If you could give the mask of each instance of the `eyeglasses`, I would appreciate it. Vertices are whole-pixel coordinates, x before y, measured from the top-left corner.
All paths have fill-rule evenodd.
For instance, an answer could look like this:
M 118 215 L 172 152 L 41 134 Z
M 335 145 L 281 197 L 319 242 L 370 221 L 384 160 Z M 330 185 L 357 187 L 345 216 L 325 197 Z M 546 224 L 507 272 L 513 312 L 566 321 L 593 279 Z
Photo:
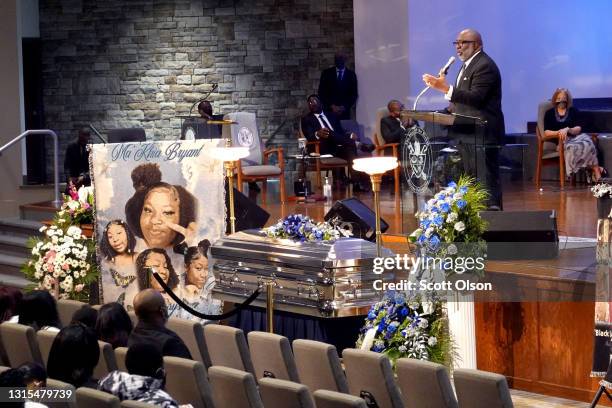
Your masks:
M 452 44 L 455 46 L 463 47 L 464 44 L 475 43 L 476 43 L 476 41 L 470 40 L 457 40 L 459 41 L 454 41 Z

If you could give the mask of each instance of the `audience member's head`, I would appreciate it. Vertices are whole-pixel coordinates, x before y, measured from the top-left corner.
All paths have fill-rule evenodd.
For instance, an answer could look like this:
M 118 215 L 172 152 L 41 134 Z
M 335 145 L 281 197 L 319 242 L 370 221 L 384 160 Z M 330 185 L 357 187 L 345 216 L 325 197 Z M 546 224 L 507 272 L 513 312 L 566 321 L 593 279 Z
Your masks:
M 98 362 L 100 353 L 97 339 L 94 331 L 83 324 L 78 323 L 69 325 L 61 330 L 56 337 L 50 349 L 47 366 L 48 377 L 69 383 L 77 388 L 91 382 L 93 371 Z
M 163 296 L 157 291 L 153 289 L 145 289 L 138 293 L 135 297 L 133 302 L 136 315 L 140 321 L 160 326 L 164 326 L 168 318 L 166 306 Z
M 163 363 L 163 357 L 160 348 L 150 343 L 138 343 L 129 347 L 126 355 L 125 364 L 129 374 L 157 378 L 163 380 L 165 379 L 165 373 Z
M 21 301 L 23 296 L 22 292 L 18 288 L 10 287 L 0 286 L 0 323 L 8 320 L 16 314 L 18 313 L 17 307 Z
M 205 100 L 206 101 L 201 101 L 198 105 L 197 109 L 201 117 L 208 120 L 212 119 L 213 111 L 213 110 L 212 106 L 210 102 Z
M 78 140 L 79 144 L 84 145 L 88 144 L 90 140 L 90 137 L 91 133 L 89 128 L 87 127 L 83 127 L 79 129 L 78 138 Z
M 318 113 L 322 112 L 322 104 L 318 95 L 317 94 L 308 95 L 307 102 L 310 113 Z
M 17 368 L 22 374 L 27 388 L 32 389 L 36 389 L 42 387 L 46 387 L 47 375 L 45 368 L 41 365 L 37 363 L 25 363 Z
M 95 329 L 98 313 L 95 309 L 88 305 L 86 305 L 75 311 L 72 317 L 71 323 L 81 323 L 90 328 Z
M 26 293 L 23 297 L 18 307 L 19 321 L 20 324 L 31 326 L 37 331 L 46 327 L 54 327 L 61 328 L 56 302 L 52 295 L 48 292 L 43 290 L 36 290 Z
M 26 383 L 22 372 L 15 368 L 7 370 L 0 374 L 0 388 L 9 388 L 26 387 Z M 26 403 L 22 402 L 17 402 L 11 403 L 5 402 L 1 405 L 4 407 L 24 407 Z
M 133 327 L 130 317 L 123 307 L 118 302 L 106 303 L 99 309 L 98 316 L 95 328 L 99 339 L 112 345 L 113 349 L 119 347 L 126 347 L 128 339 Z
M 396 100 L 392 100 L 388 102 L 387 108 L 389 112 L 389 116 L 395 118 L 399 118 L 400 116 L 402 105 L 400 101 Z

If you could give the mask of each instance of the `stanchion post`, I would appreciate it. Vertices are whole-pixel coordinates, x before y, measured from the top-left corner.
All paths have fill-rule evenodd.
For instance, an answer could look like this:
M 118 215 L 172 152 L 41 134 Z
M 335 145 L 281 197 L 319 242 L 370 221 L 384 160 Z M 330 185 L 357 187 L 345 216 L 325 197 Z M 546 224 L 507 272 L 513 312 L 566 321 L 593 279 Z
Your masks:
M 273 322 L 274 318 L 274 287 L 275 283 L 272 279 L 265 282 L 266 290 L 266 308 L 267 330 L 270 334 L 274 332 Z

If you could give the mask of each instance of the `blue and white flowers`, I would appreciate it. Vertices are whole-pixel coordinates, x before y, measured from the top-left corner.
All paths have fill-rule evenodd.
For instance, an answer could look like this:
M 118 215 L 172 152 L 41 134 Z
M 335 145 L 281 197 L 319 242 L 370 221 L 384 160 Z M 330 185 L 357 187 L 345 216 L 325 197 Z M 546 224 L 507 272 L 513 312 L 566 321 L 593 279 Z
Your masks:
M 292 214 L 285 218 L 280 220 L 274 225 L 262 230 L 269 238 L 277 238 L 290 239 L 301 242 L 310 242 L 333 241 L 341 237 L 342 233 L 337 228 L 326 222 L 315 223 L 310 217 L 299 214 Z
M 437 301 L 433 302 L 422 302 L 418 297 L 407 298 L 405 294 L 397 292 L 387 292 L 381 301 L 372 306 L 361 330 L 357 343 L 358 348 L 386 354 L 394 364 L 396 359 L 406 357 L 432 361 L 449 365 L 451 357 L 451 343 L 447 328 L 447 322 L 444 316 L 441 303 Z

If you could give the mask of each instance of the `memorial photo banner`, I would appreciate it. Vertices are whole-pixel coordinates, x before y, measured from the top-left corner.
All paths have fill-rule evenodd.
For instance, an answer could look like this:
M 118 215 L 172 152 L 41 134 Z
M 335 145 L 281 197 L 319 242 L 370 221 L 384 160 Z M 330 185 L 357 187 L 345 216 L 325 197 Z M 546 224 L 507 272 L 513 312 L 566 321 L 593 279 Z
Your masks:
M 225 233 L 225 220 L 223 162 L 214 157 L 214 148 L 219 146 L 220 140 L 193 140 L 189 141 L 164 141 L 135 143 L 97 144 L 92 146 L 90 160 L 92 168 L 95 202 L 97 253 L 101 271 L 100 297 L 103 303 L 118 302 L 131 311 L 134 296 L 143 289 L 152 288 L 162 292 L 168 306 L 169 316 L 191 318 L 163 290 L 151 275 L 148 268 L 154 268 L 174 293 L 195 309 L 203 313 L 214 314 L 219 312 L 220 302 L 211 298 L 214 276 L 209 271 L 208 259 L 210 246 Z

